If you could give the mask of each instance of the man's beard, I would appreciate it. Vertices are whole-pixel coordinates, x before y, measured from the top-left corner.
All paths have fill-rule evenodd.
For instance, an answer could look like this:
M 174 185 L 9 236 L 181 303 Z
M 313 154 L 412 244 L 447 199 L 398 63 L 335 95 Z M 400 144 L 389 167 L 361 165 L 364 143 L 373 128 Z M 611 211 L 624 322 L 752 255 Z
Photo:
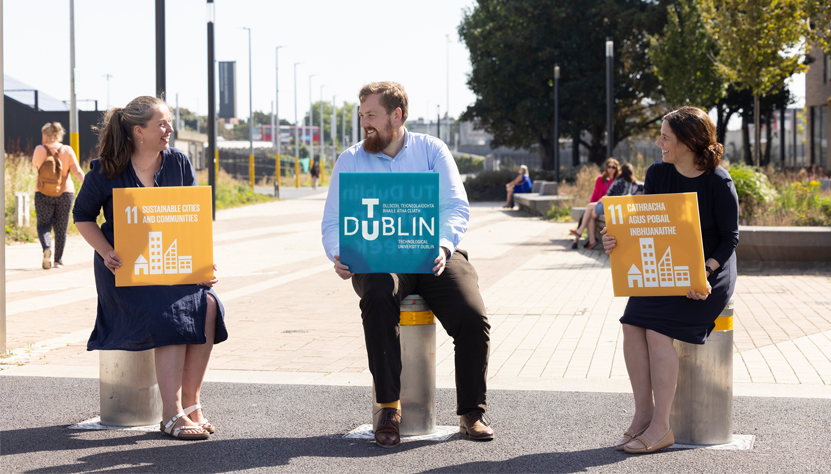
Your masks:
M 381 152 L 388 147 L 397 136 L 397 133 L 394 129 L 390 120 L 386 125 L 384 132 L 381 131 L 374 128 L 364 129 L 365 132 L 375 130 L 375 133 L 371 136 L 365 136 L 363 147 L 366 152 L 372 154 L 380 153 Z

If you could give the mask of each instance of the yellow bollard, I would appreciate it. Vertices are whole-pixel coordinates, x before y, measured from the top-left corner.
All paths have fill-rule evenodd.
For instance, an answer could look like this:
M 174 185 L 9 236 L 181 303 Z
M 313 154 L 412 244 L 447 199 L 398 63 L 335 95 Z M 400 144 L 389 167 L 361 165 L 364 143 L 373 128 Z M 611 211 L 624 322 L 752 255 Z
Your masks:
M 250 185 L 253 189 L 255 184 L 254 167 L 254 155 L 252 154 L 253 155 L 249 155 L 249 177 Z
M 321 165 L 321 169 L 320 182 L 321 186 L 325 185 L 325 160 L 320 160 Z
M 219 155 L 218 150 L 219 149 L 215 150 L 215 176 L 218 176 L 219 170 Z
M 277 193 L 277 197 L 279 197 L 279 189 L 281 185 L 281 160 L 279 152 L 276 156 L 275 167 L 275 185 Z
M 70 133 L 70 145 L 79 161 L 82 159 L 79 154 L 79 136 L 78 132 L 74 132 Z
M 296 188 L 300 188 L 300 182 L 299 173 L 300 175 L 299 168 L 299 157 L 295 157 L 295 180 Z

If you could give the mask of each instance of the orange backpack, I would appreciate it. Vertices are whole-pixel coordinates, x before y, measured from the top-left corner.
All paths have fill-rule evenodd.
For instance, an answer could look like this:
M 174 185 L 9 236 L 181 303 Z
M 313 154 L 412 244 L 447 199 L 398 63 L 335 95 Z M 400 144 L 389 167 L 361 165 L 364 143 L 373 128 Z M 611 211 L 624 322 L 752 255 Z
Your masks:
M 63 145 L 53 154 L 50 148 L 44 145 L 47 155 L 44 161 L 39 168 L 37 181 L 41 193 L 47 196 L 56 197 L 60 196 L 63 182 L 62 177 L 62 163 L 58 156 Z

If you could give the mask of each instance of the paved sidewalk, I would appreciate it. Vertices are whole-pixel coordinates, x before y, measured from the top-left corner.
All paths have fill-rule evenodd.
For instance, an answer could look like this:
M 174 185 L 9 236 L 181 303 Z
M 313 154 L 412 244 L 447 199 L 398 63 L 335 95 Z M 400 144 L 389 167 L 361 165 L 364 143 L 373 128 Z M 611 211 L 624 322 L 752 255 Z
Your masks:
M 215 227 L 215 253 L 220 270 L 217 291 L 226 308 L 230 340 L 215 347 L 209 373 L 209 381 L 355 385 L 370 384 L 358 303 L 350 283 L 339 280 L 322 251 L 319 227 L 325 195 L 322 191 L 282 201 L 217 212 Z M 480 277 L 480 284 L 493 328 L 489 375 L 491 388 L 597 391 L 628 391 L 619 319 L 627 299 L 613 297 L 607 256 L 599 251 L 569 250 L 568 224 L 554 224 L 513 211 L 504 211 L 494 204 L 473 205 L 471 227 L 460 247 L 467 249 Z M 794 271 L 742 273 L 741 267 L 736 296 L 734 380 L 737 394 L 794 396 L 831 398 L 831 273 Z M 96 305 L 90 248 L 78 237 L 69 239 L 64 269 L 41 271 L 39 244 L 7 246 L 7 310 L 9 345 L 15 354 L 0 361 L 0 375 L 68 375 L 97 378 L 98 354 L 85 351 L 85 343 L 93 325 Z M 453 387 L 453 354 L 451 341 L 439 327 L 437 360 L 440 386 Z

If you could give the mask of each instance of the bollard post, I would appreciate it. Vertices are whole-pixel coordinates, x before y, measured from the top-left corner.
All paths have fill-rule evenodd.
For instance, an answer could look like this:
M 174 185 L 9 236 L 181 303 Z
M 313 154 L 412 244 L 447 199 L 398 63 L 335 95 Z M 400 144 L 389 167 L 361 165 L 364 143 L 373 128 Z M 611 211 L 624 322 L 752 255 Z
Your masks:
M 138 351 L 113 351 L 99 351 L 100 389 L 100 423 L 105 426 L 133 427 L 154 425 L 162 421 L 162 403 L 155 371 L 154 350 Z
M 299 188 L 300 186 L 300 175 L 299 168 L 300 170 L 299 161 L 299 157 L 295 157 L 295 182 L 296 186 L 294 187 Z
M 15 211 L 17 227 L 28 227 L 30 223 L 30 212 L 29 195 L 25 192 L 15 192 Z
M 734 300 L 731 298 L 717 320 L 715 328 L 704 345 L 690 344 L 675 340 L 674 344 L 679 358 L 679 367 L 677 388 L 670 415 L 670 425 L 673 431 L 676 443 L 694 445 L 709 445 L 726 444 L 732 442 L 733 343 L 733 326 Z
M 435 361 L 436 345 L 436 327 L 434 314 L 419 295 L 409 295 L 401 302 L 400 327 L 401 359 L 402 363 L 400 404 L 401 414 L 400 435 L 421 435 L 430 434 L 436 431 L 435 412 L 436 388 L 436 365 Z M 381 407 L 375 400 L 375 389 L 373 384 L 373 403 L 372 408 L 373 430 L 377 429 Z

